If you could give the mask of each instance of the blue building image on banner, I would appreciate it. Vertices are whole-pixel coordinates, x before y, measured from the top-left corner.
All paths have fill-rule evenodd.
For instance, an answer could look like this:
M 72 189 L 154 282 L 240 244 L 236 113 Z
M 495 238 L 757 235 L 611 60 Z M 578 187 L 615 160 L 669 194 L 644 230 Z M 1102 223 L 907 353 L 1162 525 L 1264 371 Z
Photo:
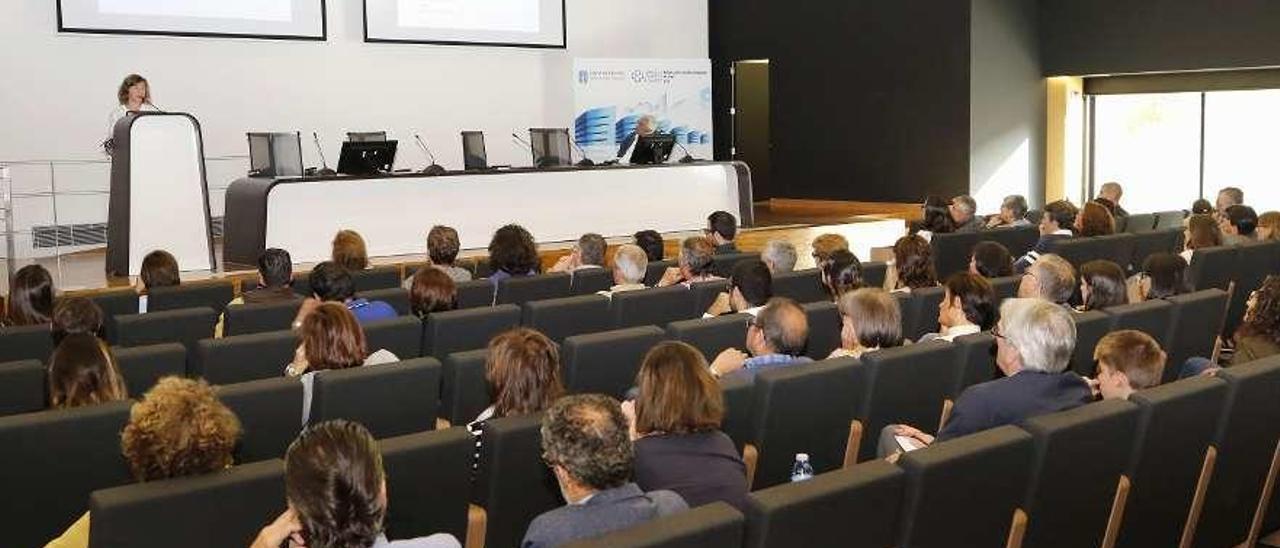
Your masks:
M 610 133 L 613 128 L 617 109 L 611 106 L 595 108 L 582 112 L 575 120 L 575 141 L 583 146 L 614 144 L 617 142 Z M 635 125 L 633 121 L 632 126 L 633 130 Z

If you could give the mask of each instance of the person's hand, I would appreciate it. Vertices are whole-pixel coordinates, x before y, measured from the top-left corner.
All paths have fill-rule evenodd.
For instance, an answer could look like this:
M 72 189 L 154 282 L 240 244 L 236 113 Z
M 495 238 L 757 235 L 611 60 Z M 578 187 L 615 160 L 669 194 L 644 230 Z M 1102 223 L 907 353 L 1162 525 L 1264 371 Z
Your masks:
M 748 355 L 740 350 L 734 348 L 730 348 L 721 352 L 713 361 L 710 367 L 714 375 L 718 377 L 734 372 L 743 368 Z
M 898 425 L 895 429 L 895 435 L 912 438 L 926 445 L 930 445 L 934 442 L 935 437 L 908 425 Z
M 250 548 L 278 548 L 287 540 L 293 540 L 292 545 L 296 547 L 304 547 L 301 537 L 302 527 L 293 510 L 289 509 L 284 512 L 271 523 L 262 529 Z
M 679 267 L 668 267 L 662 277 L 658 282 L 657 287 L 665 287 L 673 285 L 681 281 L 682 277 Z
M 730 294 L 723 292 L 718 294 L 716 299 L 705 313 L 711 316 L 718 316 L 732 312 L 732 308 Z
M 548 271 L 552 273 L 563 272 L 569 272 L 573 267 L 573 254 L 569 254 L 561 257 L 556 262 Z
M 293 359 L 287 369 L 287 373 L 291 376 L 299 376 L 305 373 L 309 369 L 309 364 L 306 358 L 305 344 L 299 344 L 295 350 Z
M 314 297 L 308 297 L 303 300 L 295 317 L 293 324 L 300 327 L 305 318 L 321 304 L 322 304 L 320 300 Z
M 1084 379 L 1088 385 L 1094 398 L 1098 398 L 1101 394 L 1100 389 L 1100 381 L 1096 378 L 1091 378 L 1085 377 Z
M 628 400 L 621 403 L 621 410 L 628 423 L 630 439 L 634 441 L 640 438 L 636 429 L 636 413 L 634 400 Z
M 1214 366 L 1206 369 L 1199 374 L 1199 376 L 1212 377 L 1216 377 L 1217 375 L 1222 369 L 1221 367 Z

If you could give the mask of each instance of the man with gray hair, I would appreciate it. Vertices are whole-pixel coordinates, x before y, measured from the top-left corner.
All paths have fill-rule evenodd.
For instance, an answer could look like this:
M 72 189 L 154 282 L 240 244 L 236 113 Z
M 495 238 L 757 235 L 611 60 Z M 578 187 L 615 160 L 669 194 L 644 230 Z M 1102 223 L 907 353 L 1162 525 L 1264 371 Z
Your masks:
M 1074 267 L 1062 257 L 1055 254 L 1043 255 L 1023 273 L 1017 292 L 1019 298 L 1039 298 L 1067 307 L 1076 287 L 1076 279 Z
M 656 120 L 653 115 L 645 114 L 637 119 L 635 130 L 623 140 L 619 149 L 617 158 L 624 163 L 629 163 L 634 150 L 635 146 L 639 141 L 639 137 L 644 136 L 653 135 L 658 130 Z
M 1032 222 L 1026 219 L 1029 208 L 1027 201 L 1023 195 L 1008 195 L 1002 201 L 999 213 L 988 217 L 987 228 L 1010 227 L 1020 227 L 1033 226 Z
M 984 228 L 984 224 L 982 220 L 976 217 L 976 202 L 970 195 L 959 195 L 952 199 L 949 206 L 949 213 L 955 227 L 955 232 L 959 233 L 978 232 Z
M 1064 308 L 1040 299 L 1017 298 L 1005 300 L 1001 307 L 1001 319 L 992 332 L 997 344 L 996 365 L 1006 377 L 969 387 L 959 396 L 945 425 L 937 435 L 936 440 L 943 441 L 1005 425 L 1019 423 L 1027 418 L 1071 409 L 1093 401 L 1092 389 L 1085 380 L 1067 369 L 1076 343 L 1076 327 L 1070 312 Z M 909 450 L 896 440 L 900 437 L 906 438 L 914 448 L 932 443 L 935 438 L 909 426 L 897 425 L 886 429 L 892 436 L 881 434 L 881 454 L 894 453 L 892 446 L 886 451 L 885 444 L 897 443 L 900 448 Z
M 642 283 L 647 271 L 648 259 L 645 251 L 637 245 L 631 244 L 626 244 L 619 247 L 614 255 L 612 272 L 614 284 L 609 290 L 598 292 L 602 295 L 610 296 L 614 293 L 644 289 L 648 288 Z
M 797 261 L 797 252 L 794 245 L 784 240 L 776 239 L 767 241 L 761 253 L 761 259 L 766 265 L 771 273 L 775 276 L 779 274 L 793 272 Z
M 603 268 L 607 244 L 605 240 L 600 234 L 588 233 L 581 236 L 568 255 L 562 256 L 548 272 L 566 272 L 571 273 L 578 270 L 587 269 Z

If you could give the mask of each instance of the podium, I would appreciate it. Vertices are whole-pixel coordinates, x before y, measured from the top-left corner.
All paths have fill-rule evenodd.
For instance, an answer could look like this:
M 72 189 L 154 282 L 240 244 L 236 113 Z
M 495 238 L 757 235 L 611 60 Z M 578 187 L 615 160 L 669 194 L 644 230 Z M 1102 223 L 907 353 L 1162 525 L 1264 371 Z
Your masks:
M 150 251 L 162 249 L 172 254 L 182 270 L 214 270 L 216 265 L 210 223 L 210 211 L 200 125 L 194 117 L 185 113 L 141 112 L 121 119 L 113 128 L 114 152 L 112 158 L 108 219 L 106 272 L 113 276 L 131 276 L 139 274 L 142 260 Z

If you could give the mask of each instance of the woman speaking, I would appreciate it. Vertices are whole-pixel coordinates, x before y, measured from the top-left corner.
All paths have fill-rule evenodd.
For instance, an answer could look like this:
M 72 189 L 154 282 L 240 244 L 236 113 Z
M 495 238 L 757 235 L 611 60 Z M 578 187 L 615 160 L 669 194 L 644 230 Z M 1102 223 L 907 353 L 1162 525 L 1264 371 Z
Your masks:
M 159 111 L 152 103 L 148 81 L 143 77 L 137 74 L 130 74 L 124 78 L 118 89 L 118 105 L 112 111 L 109 118 L 107 137 L 102 144 L 104 150 L 109 157 L 114 151 L 114 130 L 116 123 L 121 119 L 136 114 L 141 111 Z

